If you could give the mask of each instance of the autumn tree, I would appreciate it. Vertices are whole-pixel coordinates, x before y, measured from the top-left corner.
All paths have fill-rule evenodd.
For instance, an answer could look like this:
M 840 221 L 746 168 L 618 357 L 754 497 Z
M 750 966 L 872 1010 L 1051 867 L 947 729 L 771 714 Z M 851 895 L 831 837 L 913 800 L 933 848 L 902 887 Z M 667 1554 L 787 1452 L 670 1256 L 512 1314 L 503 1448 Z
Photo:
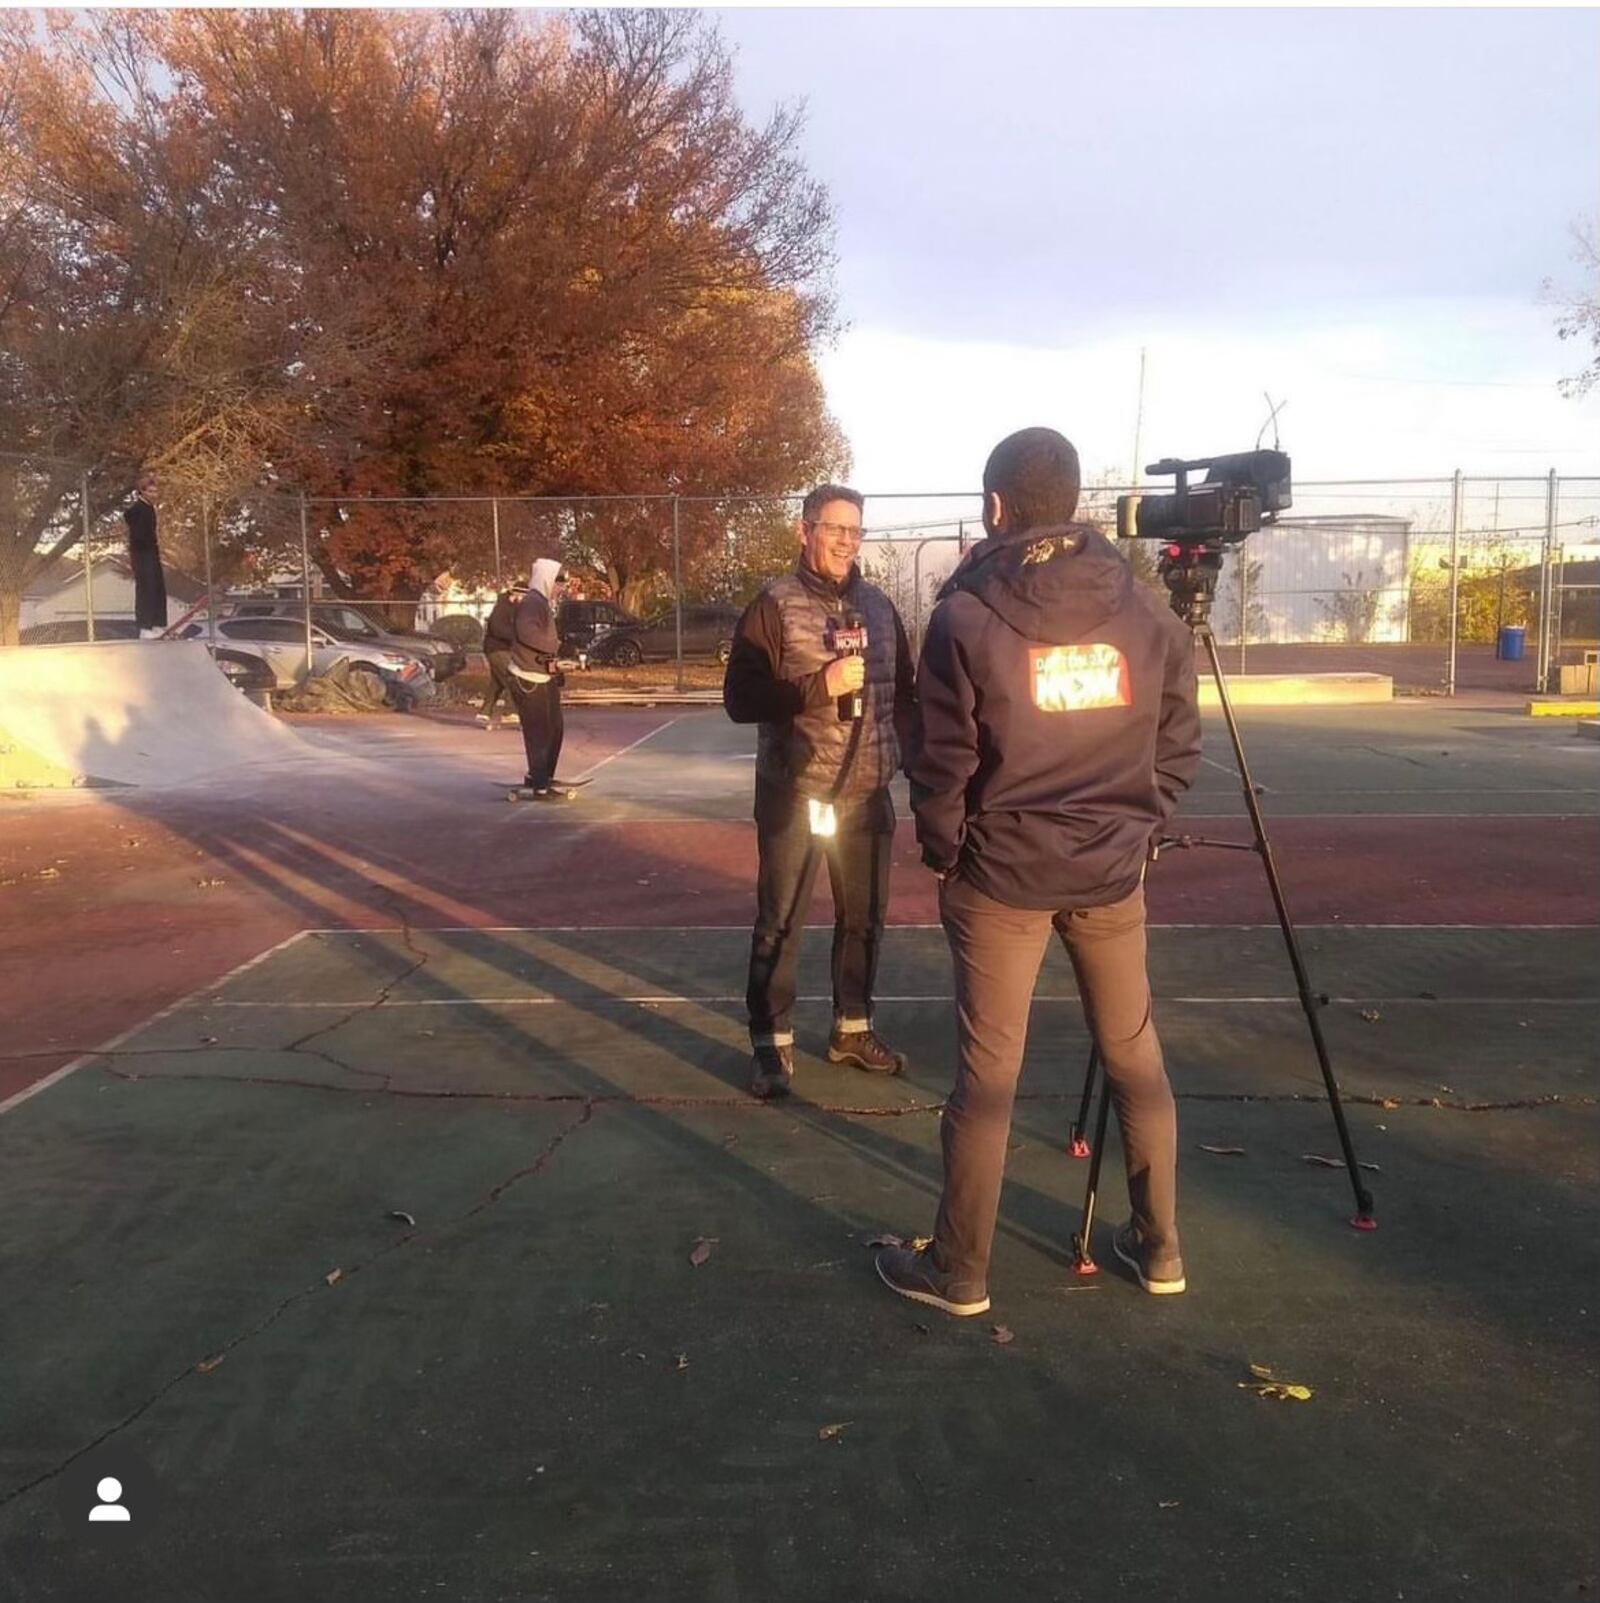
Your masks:
M 314 496 L 315 556 L 328 582 L 343 593 L 413 596 L 448 567 L 464 578 L 489 571 L 493 550 L 481 508 L 395 503 L 455 490 L 570 496 L 599 492 L 788 491 L 844 466 L 844 446 L 825 409 L 812 353 L 833 328 L 827 198 L 800 168 L 792 108 L 754 128 L 737 111 L 726 51 L 694 12 L 561 14 L 250 10 L 52 14 L 46 37 L 19 18 L 0 37 L 0 229 L 0 444 L 89 461 L 104 506 L 147 464 L 172 484 L 233 501 L 224 526 L 269 556 L 297 545 L 297 490 Z M 658 585 L 665 566 L 659 540 L 625 517 L 569 519 L 619 592 Z M 0 591 L 71 540 L 47 483 L 26 526 L 7 524 Z M 693 567 L 723 536 L 709 519 L 693 518 L 682 560 Z
M 482 515 L 403 511 L 365 496 L 427 496 L 462 488 L 551 495 L 787 490 L 841 461 L 843 445 L 826 415 L 811 350 L 832 329 L 830 221 L 824 194 L 799 168 L 793 110 L 751 129 L 736 110 L 729 61 L 713 30 L 691 12 L 612 12 L 529 21 L 515 13 L 205 11 L 181 15 L 168 45 L 188 95 L 284 234 L 336 279 L 353 274 L 384 300 L 405 344 L 385 368 L 381 391 L 347 435 L 308 442 L 294 469 L 316 495 L 345 497 L 347 516 L 319 551 L 334 586 L 370 594 L 413 593 L 448 565 L 460 577 L 489 567 Z M 666 571 L 659 539 L 645 520 L 595 506 L 582 533 L 618 594 L 636 591 Z
M 0 501 L 0 642 L 14 643 L 18 600 L 30 579 L 80 538 L 76 496 L 80 469 L 88 471 L 93 512 L 99 517 L 120 503 L 139 467 L 154 468 L 171 496 L 221 495 L 252 475 L 265 455 L 287 446 L 341 389 L 351 391 L 363 357 L 384 343 L 353 298 L 311 309 L 227 179 L 216 150 L 177 99 L 156 87 L 160 29 L 145 12 L 83 16 L 51 13 L 42 37 L 28 18 L 0 20 L 0 429 L 0 444 L 28 460 L 10 479 L 10 503 Z

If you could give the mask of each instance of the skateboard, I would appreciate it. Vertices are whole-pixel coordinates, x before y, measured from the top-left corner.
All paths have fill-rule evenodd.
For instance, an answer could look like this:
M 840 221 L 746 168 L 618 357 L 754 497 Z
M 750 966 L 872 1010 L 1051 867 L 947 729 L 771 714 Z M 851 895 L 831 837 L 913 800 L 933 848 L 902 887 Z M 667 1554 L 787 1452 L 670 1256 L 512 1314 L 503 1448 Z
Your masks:
M 592 782 L 590 776 L 574 780 L 553 780 L 546 791 L 539 792 L 525 785 L 518 785 L 507 788 L 506 799 L 510 802 L 533 801 L 570 801 L 576 798 L 578 791 Z

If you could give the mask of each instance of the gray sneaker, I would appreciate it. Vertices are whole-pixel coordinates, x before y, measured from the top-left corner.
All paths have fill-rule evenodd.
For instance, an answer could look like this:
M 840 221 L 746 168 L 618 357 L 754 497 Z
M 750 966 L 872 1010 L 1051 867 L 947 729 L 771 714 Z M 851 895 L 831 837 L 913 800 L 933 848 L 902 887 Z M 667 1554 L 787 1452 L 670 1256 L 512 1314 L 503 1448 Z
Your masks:
M 932 1306 L 957 1317 L 979 1315 L 990 1308 L 990 1299 L 982 1286 L 969 1282 L 958 1282 L 935 1265 L 930 1251 L 917 1251 L 907 1246 L 891 1246 L 880 1250 L 876 1260 L 877 1273 L 884 1284 L 901 1296 Z
M 763 1100 L 786 1096 L 789 1092 L 794 1075 L 792 1048 L 786 1045 L 759 1045 L 753 1049 L 752 1064 L 751 1095 Z
M 905 1055 L 888 1048 L 872 1030 L 842 1032 L 835 1028 L 830 1035 L 826 1055 L 828 1062 L 853 1065 L 868 1072 L 890 1075 L 902 1074 L 906 1066 Z
M 1113 1249 L 1118 1258 L 1134 1270 L 1142 1289 L 1151 1294 L 1164 1295 L 1182 1294 L 1187 1287 L 1181 1257 L 1173 1251 L 1156 1252 L 1141 1241 L 1137 1228 L 1131 1220 L 1115 1230 L 1113 1237 Z

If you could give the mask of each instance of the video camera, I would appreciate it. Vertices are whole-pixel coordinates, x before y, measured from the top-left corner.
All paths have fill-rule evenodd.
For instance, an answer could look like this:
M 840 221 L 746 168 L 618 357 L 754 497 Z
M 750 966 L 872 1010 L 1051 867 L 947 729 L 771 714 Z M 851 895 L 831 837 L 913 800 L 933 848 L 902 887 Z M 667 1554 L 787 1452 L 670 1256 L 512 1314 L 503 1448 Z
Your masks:
M 1290 457 L 1277 449 L 1192 460 L 1164 459 L 1146 468 L 1149 475 L 1177 475 L 1173 495 L 1123 495 L 1117 499 L 1117 533 L 1119 538 L 1162 538 L 1183 546 L 1238 543 L 1292 505 Z M 1207 477 L 1197 486 L 1189 486 L 1188 473 L 1204 469 Z
M 1120 539 L 1154 538 L 1166 541 L 1157 569 L 1170 595 L 1172 608 L 1191 628 L 1207 624 L 1224 553 L 1292 505 L 1290 457 L 1277 449 L 1192 460 L 1165 459 L 1145 469 L 1152 475 L 1176 475 L 1175 493 L 1160 496 L 1124 495 L 1117 500 L 1117 532 Z M 1188 473 L 1206 469 L 1206 478 L 1191 488 Z

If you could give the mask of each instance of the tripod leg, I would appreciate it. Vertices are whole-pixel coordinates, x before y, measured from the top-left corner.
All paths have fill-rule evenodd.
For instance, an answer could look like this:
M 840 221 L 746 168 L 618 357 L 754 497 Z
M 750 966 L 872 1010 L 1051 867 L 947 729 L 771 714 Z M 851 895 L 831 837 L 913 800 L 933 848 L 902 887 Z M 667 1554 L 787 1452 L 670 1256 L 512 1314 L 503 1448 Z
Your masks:
M 1247 808 L 1296 981 L 1300 1002 L 1307 1021 L 1355 1197 L 1357 1212 L 1350 1222 L 1355 1229 L 1376 1230 L 1372 1195 L 1364 1184 L 1347 1123 L 1343 1104 L 1318 1016 L 1319 1001 L 1313 993 L 1279 879 L 1237 723 L 1229 697 L 1216 643 L 1208 625 L 1200 624 L 1194 632 L 1204 642 L 1236 759 Z
M 1080 1230 L 1073 1236 L 1074 1272 L 1080 1275 L 1091 1275 L 1099 1271 L 1089 1251 L 1101 1165 L 1105 1149 L 1110 1103 L 1109 1082 L 1102 1077 L 1101 1092 Z
M 1075 1158 L 1088 1158 L 1091 1149 L 1086 1137 L 1086 1133 L 1096 1075 L 1099 1068 L 1099 1057 L 1097 1044 L 1092 1046 L 1085 1072 L 1081 1099 L 1077 1115 L 1071 1128 L 1067 1151 Z

